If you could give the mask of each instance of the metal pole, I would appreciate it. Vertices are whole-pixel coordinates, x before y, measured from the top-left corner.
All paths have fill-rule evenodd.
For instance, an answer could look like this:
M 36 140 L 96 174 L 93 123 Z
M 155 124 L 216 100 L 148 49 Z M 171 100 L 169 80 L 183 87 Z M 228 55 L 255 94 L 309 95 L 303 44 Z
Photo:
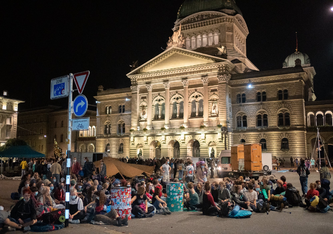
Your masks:
M 320 149 L 320 143 L 319 132 L 319 128 L 317 128 L 317 137 L 318 141 L 317 139 L 318 151 L 318 171 L 320 169 L 321 165 Z
M 68 106 L 68 126 L 67 141 L 68 145 L 67 150 L 67 158 L 66 165 L 67 169 L 66 176 L 66 184 L 65 209 L 65 227 L 68 227 L 69 219 L 69 214 L 70 184 L 70 174 L 71 160 L 70 156 L 71 146 L 71 141 L 72 121 L 72 105 L 73 85 L 73 75 L 71 72 L 69 75 L 69 87 Z

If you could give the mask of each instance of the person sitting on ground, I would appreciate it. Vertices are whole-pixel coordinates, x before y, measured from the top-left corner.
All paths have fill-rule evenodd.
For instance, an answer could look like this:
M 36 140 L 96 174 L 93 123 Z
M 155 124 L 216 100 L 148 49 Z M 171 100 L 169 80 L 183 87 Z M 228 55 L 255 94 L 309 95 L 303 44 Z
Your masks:
M 203 199 L 202 210 L 204 215 L 214 216 L 218 214 L 218 212 L 220 209 L 221 208 L 217 207 L 214 201 L 214 199 L 210 191 L 211 189 L 210 183 L 211 182 L 207 181 L 204 186 L 205 191 L 203 195 Z
M 219 199 L 218 201 L 219 187 L 219 186 L 217 182 L 213 182 L 211 193 L 214 199 L 214 202 L 217 203 L 218 203 Z
M 96 197 L 95 192 L 97 192 L 97 190 L 95 186 L 91 186 L 87 191 L 87 193 L 83 201 L 84 201 L 84 206 L 88 206 L 90 204 L 95 201 Z
M 159 197 L 162 197 L 163 193 L 162 192 L 163 188 L 161 184 L 160 184 L 158 179 L 154 179 L 153 182 L 154 189 L 156 190 L 156 188 L 159 188 L 160 190 Z
M 260 190 L 265 194 L 266 192 L 267 196 L 267 199 L 265 196 L 265 200 L 266 198 L 268 202 L 270 201 L 271 191 L 271 185 L 268 185 L 268 180 L 265 176 L 262 180 L 260 187 Z
M 138 186 L 137 194 L 131 199 L 132 209 L 132 214 L 133 214 L 137 217 L 143 218 L 144 217 L 152 217 L 152 214 L 149 212 L 148 207 L 148 200 L 146 194 L 145 196 L 145 191 L 144 187 L 140 186 L 139 188 Z
M 95 207 L 96 214 L 105 214 L 106 212 L 107 211 L 103 209 L 105 208 L 103 207 L 111 205 L 111 199 L 108 199 L 104 193 L 105 192 L 100 191 L 96 191 L 98 192 L 95 192 L 96 198 L 95 202 L 96 204 L 96 209 Z
M 55 188 L 54 194 L 54 198 L 60 202 L 60 203 L 64 203 L 65 201 L 65 190 L 64 183 L 60 183 L 58 186 L 58 187 Z
M 189 210 L 196 210 L 196 209 L 199 204 L 199 198 L 197 193 L 195 192 L 193 183 L 191 182 L 190 182 L 186 185 L 188 186 L 188 190 L 186 194 L 186 200 L 184 204 L 185 207 Z
M 23 228 L 24 227 L 20 224 L 18 224 L 10 220 L 9 217 L 10 213 L 6 211 L 5 211 L 3 206 L 0 206 L 0 225 L 5 224 L 3 225 L 7 225 L 9 226 L 8 229 L 10 231 L 15 231 L 16 229 L 20 229 L 19 230 Z
M 161 211 L 161 213 L 165 215 L 167 214 L 171 214 L 171 213 L 167 206 L 167 203 L 159 197 L 160 192 L 160 188 L 156 188 L 154 193 L 152 197 L 152 203 L 157 210 Z
M 44 188 L 40 194 L 38 194 L 37 199 L 38 205 L 40 205 L 44 207 L 45 208 L 52 207 L 56 206 L 56 204 L 50 195 L 50 188 L 46 186 L 44 186 Z
M 283 181 L 283 187 L 286 191 L 287 187 L 286 178 L 284 175 L 279 178 Z
M 319 191 L 319 197 L 327 200 L 326 195 L 326 191 L 325 189 L 321 187 L 321 183 L 320 180 L 318 180 L 316 181 L 317 189 L 318 193 Z
M 224 181 L 221 181 L 219 184 L 220 189 L 219 187 L 218 197 L 218 201 L 221 203 L 228 201 L 231 197 L 230 191 L 227 189 L 226 184 Z
M 293 207 L 294 206 L 299 206 L 301 203 L 301 197 L 298 190 L 290 183 L 289 184 L 288 182 L 285 196 L 287 199 L 287 200 L 289 208 Z
M 257 209 L 256 201 L 258 200 L 258 196 L 257 192 L 252 189 L 254 189 L 253 184 L 249 183 L 251 184 L 248 184 L 248 189 L 245 193 L 245 197 L 246 197 L 248 202 L 250 203 L 248 207 L 248 211 L 249 209 L 252 213 L 252 211 L 256 211 Z
M 321 169 L 319 170 L 320 174 L 321 187 L 325 189 L 326 191 L 325 198 L 327 198 L 327 200 L 330 196 L 330 192 L 329 194 L 330 188 L 330 184 L 331 174 L 329 169 L 324 161 L 322 161 L 321 165 Z
M 279 179 L 278 181 L 277 179 L 277 187 L 274 191 L 274 195 L 278 195 L 284 192 L 285 192 L 285 190 L 283 186 L 283 181 Z
M 69 211 L 69 221 L 72 223 L 80 223 L 80 219 L 81 220 L 85 218 L 85 212 L 82 199 L 77 196 L 77 190 L 74 188 L 72 188 L 70 194 L 71 195 L 70 197 L 69 206 L 70 204 Z
M 310 201 L 313 196 L 318 196 L 319 198 L 319 193 L 316 189 L 317 187 L 316 183 L 310 183 L 310 188 L 307 193 L 306 196 L 305 202 L 306 202 L 307 207 L 309 207 L 311 203 Z
M 32 200 L 31 199 L 31 190 L 28 188 L 23 190 L 23 199 L 19 200 L 15 205 L 11 211 L 9 219 L 13 222 L 20 224 L 24 227 L 28 227 L 26 230 L 29 230 L 29 226 L 34 225 L 37 221 L 37 216 L 35 206 Z
M 21 189 L 24 188 L 22 189 L 26 188 L 27 181 L 30 181 L 31 178 L 29 177 L 31 177 L 30 174 L 25 174 L 21 179 L 21 181 L 18 188 L 18 192 L 20 195 L 24 195 L 22 193 L 23 190 Z
M 93 182 L 95 187 L 97 188 L 97 191 L 101 191 L 102 190 L 102 186 L 100 185 L 98 180 L 94 180 Z
M 234 187 L 234 193 L 232 193 L 232 198 L 235 203 L 241 207 L 241 209 L 249 209 L 250 205 L 250 203 L 245 196 L 241 193 L 242 187 L 241 185 L 237 185 L 235 186 Z
M 145 193 L 148 199 L 151 201 L 153 197 L 151 193 L 152 183 L 151 182 L 147 182 L 146 186 L 145 187 Z

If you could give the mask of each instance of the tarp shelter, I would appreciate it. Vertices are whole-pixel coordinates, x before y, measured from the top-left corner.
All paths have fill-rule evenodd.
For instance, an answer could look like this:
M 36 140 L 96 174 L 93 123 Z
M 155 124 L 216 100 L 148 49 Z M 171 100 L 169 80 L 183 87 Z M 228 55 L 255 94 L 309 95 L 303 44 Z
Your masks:
M 131 178 L 133 177 L 142 175 L 143 173 L 150 174 L 154 171 L 155 167 L 153 166 L 148 166 L 135 164 L 131 164 L 122 162 L 117 159 L 113 158 L 109 158 L 105 157 L 106 158 L 103 158 L 104 163 L 106 166 L 107 176 L 111 177 L 119 173 L 120 174 L 127 177 Z M 100 168 L 100 161 L 98 161 L 94 162 L 96 168 Z
M 1 162 L 3 157 L 10 158 L 40 158 L 45 157 L 45 155 L 36 151 L 35 151 L 28 146 L 29 145 L 25 145 L 23 146 L 12 146 L 5 150 L 1 152 L 0 151 Z M 2 173 L 2 169 L 3 161 L 1 164 L 1 175 Z

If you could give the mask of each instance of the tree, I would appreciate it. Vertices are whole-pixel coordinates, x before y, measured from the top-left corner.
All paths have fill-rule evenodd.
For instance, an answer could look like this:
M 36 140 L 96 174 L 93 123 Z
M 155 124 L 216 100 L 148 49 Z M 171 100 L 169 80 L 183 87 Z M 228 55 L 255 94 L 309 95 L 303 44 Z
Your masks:
M 6 144 L 0 147 L 0 152 L 5 150 L 12 146 L 20 146 L 27 145 L 27 143 L 23 140 L 15 138 L 11 139 L 9 139 L 6 143 Z

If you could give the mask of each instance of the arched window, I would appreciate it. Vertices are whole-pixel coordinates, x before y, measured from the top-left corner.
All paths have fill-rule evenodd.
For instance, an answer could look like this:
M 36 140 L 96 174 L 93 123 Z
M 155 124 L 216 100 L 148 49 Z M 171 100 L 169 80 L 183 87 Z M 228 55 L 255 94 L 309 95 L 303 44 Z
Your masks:
M 308 116 L 309 120 L 309 126 L 313 127 L 314 125 L 315 127 L 315 118 L 314 114 L 311 114 Z
M 196 40 L 195 36 L 192 36 L 191 41 L 191 48 L 194 49 L 196 48 Z
M 245 144 L 246 143 L 245 139 L 241 139 L 240 142 L 241 144 Z
M 241 94 L 237 94 L 237 98 L 235 99 L 237 99 L 237 103 L 241 103 Z
M 207 35 L 205 34 L 203 34 L 202 41 L 202 45 L 203 47 L 207 46 Z
M 104 134 L 106 135 L 110 135 L 111 133 L 111 123 L 106 123 L 104 126 Z
M 279 113 L 278 116 L 278 126 L 281 127 L 286 126 L 284 127 L 289 127 L 290 125 L 290 115 L 287 111 L 286 113 Z
M 237 128 L 247 128 L 247 116 L 245 114 L 241 114 L 236 117 L 237 121 Z
M 155 104 L 155 108 L 154 119 L 157 120 L 159 119 L 159 104 Z
M 246 103 L 246 94 L 244 92 L 242 95 L 242 103 Z
M 94 125 L 92 128 L 92 136 L 96 136 L 96 127 Z
M 283 99 L 286 100 L 289 98 L 288 94 L 288 90 L 284 90 L 283 93 Z
M 191 117 L 196 117 L 196 102 L 194 99 L 191 104 Z
M 283 138 L 281 141 L 281 150 L 289 150 L 289 142 L 287 138 Z
M 262 115 L 260 114 L 258 115 L 257 116 L 257 127 L 262 127 Z
M 92 136 L 92 130 L 91 126 L 89 126 L 88 131 L 88 135 L 89 137 Z
M 278 90 L 278 100 L 283 100 L 282 90 Z
M 268 116 L 269 115 L 265 114 L 263 116 L 263 125 L 264 127 L 268 127 Z
M 331 126 L 332 126 L 332 114 L 330 113 L 328 113 L 325 115 L 326 125 Z
M 125 123 L 123 123 L 122 126 L 122 134 L 125 134 Z
M 266 139 L 261 139 L 260 141 L 261 147 L 263 151 L 266 150 L 267 150 Z
M 122 142 L 119 146 L 118 152 L 119 154 L 123 154 L 123 144 Z
M 122 124 L 120 122 L 118 125 L 117 133 L 120 134 L 121 134 L 122 128 Z
M 165 119 L 165 103 L 162 103 L 161 108 L 162 108 L 161 111 L 161 119 Z
M 214 34 L 214 43 L 216 46 L 219 42 L 219 35 L 216 31 Z
M 262 92 L 262 101 L 266 101 L 266 92 Z
M 105 108 L 105 114 L 110 114 L 108 112 L 109 108 L 107 105 Z
M 184 102 L 183 101 L 179 103 L 179 118 L 183 118 L 184 114 Z
M 324 125 L 323 116 L 322 114 L 318 114 L 317 117 L 317 126 L 323 126 Z
M 110 148 L 111 150 L 110 144 L 108 143 L 105 148 L 105 152 L 110 153 Z
M 200 43 L 202 42 L 201 39 L 201 35 L 198 35 L 197 38 L 197 48 L 201 47 L 202 44 Z
M 209 46 L 213 45 L 213 34 L 211 33 L 209 33 L 208 38 L 208 44 Z
M 203 108 L 204 110 L 203 105 L 203 100 L 202 98 L 199 102 L 198 116 L 201 117 L 203 116 Z
M 175 101 L 172 106 L 172 118 L 177 118 L 177 104 Z
M 125 105 L 123 105 L 122 108 L 122 113 L 125 113 Z
M 60 138 L 60 142 L 63 142 L 63 134 L 61 134 Z
M 262 101 L 262 94 L 259 92 L 257 92 L 257 101 L 260 102 Z
M 263 113 L 257 115 L 257 127 L 268 127 L 268 115 L 266 114 L 261 114 Z

